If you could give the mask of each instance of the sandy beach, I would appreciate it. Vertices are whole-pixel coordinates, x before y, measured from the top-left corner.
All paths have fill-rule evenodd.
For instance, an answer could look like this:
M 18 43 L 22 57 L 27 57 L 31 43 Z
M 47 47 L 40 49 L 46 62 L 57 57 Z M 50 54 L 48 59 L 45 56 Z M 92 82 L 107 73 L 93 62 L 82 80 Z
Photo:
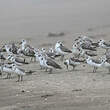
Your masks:
M 110 0 L 0 0 L 0 45 L 13 41 L 21 41 L 21 39 L 26 39 L 29 44 L 37 48 L 42 48 L 42 47 L 46 48 L 53 47 L 58 40 L 63 41 L 66 46 L 71 49 L 74 40 L 78 35 L 83 34 L 91 37 L 95 41 L 102 39 L 102 38 L 110 42 Z M 15 76 L 11 79 L 6 79 L 0 78 L 0 110 L 110 110 L 110 75 L 107 70 L 108 69 L 103 68 L 99 68 L 96 73 L 92 73 L 93 68 L 88 65 L 81 65 L 77 67 L 75 71 L 71 71 L 70 67 L 68 72 L 62 62 L 60 62 L 57 58 L 57 62 L 62 65 L 63 69 L 61 70 L 54 70 L 53 74 L 49 74 L 40 69 L 38 62 L 34 62 L 30 64 L 23 67 L 26 70 L 32 70 L 36 71 L 31 75 L 24 76 L 24 82 L 16 82 L 17 77 Z M 50 32 L 55 33 L 63 32 L 65 36 L 51 37 L 47 36 Z

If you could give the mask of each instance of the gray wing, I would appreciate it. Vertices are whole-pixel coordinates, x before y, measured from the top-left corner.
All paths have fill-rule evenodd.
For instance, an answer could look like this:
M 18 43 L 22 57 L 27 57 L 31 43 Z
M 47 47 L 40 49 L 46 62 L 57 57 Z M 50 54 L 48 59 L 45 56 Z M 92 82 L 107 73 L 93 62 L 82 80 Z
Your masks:
M 19 63 L 28 64 L 28 62 L 25 62 L 25 59 L 16 58 L 15 61 Z
M 99 64 L 103 63 L 101 61 L 96 59 L 92 59 L 92 61 L 98 64 Z
M 20 68 L 18 68 L 19 70 L 25 73 L 25 70 Z
M 82 49 L 93 50 L 91 51 L 96 51 L 96 47 L 92 47 L 91 45 L 83 43 L 82 46 L 81 44 Z
M 58 69 L 62 69 L 60 65 L 59 65 L 54 61 L 50 59 L 48 59 L 46 63 L 47 63 L 47 65 L 51 66 Z
M 105 43 L 102 43 L 108 47 L 110 47 L 110 43 L 103 42 Z
M 71 58 L 69 59 L 75 62 L 84 62 L 86 60 L 83 60 L 77 59 L 73 57 L 74 58 Z
M 90 51 L 86 51 L 85 54 L 89 56 L 97 56 L 97 54 Z
M 60 47 L 63 52 L 73 53 L 72 52 L 72 51 L 62 45 Z

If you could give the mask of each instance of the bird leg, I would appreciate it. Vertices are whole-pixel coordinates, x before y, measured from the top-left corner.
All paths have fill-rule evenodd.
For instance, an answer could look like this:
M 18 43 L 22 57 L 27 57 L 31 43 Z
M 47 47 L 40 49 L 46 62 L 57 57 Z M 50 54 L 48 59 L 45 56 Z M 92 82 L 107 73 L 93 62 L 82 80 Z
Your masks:
M 96 73 L 97 67 L 94 66 L 93 73 Z
M 8 73 L 7 75 L 7 79 L 11 79 L 11 73 Z
M 7 73 L 7 75 L 6 79 L 9 79 L 9 73 Z
M 30 60 L 30 62 L 33 62 L 33 57 L 31 57 Z
M 45 72 L 47 72 L 47 68 L 45 68 Z
M 66 65 L 67 71 L 68 69 L 68 65 Z
M 49 72 L 49 74 L 52 74 L 52 67 Z
M 36 62 L 36 57 L 34 57 L 34 62 Z
M 23 81 L 23 76 L 21 74 L 21 81 Z
M 94 65 L 93 73 L 95 73 L 95 67 Z
M 20 80 L 20 75 L 18 75 L 18 80 L 15 82 L 19 82 Z
M 43 68 L 40 64 L 40 68 L 42 71 Z
M 76 66 L 74 65 L 73 64 L 73 69 L 72 70 L 74 71 Z

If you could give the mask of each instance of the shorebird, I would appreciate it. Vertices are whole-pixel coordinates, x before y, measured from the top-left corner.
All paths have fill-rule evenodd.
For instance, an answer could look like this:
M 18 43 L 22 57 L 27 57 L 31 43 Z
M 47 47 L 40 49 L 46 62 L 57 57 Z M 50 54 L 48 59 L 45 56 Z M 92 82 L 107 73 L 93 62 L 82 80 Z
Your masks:
M 97 53 L 89 50 L 85 50 L 81 48 L 79 49 L 80 53 L 79 56 L 82 57 L 86 58 L 86 56 L 88 56 L 92 57 L 97 56 Z
M 107 51 L 105 53 L 106 58 L 109 59 L 110 59 L 110 49 L 107 49 Z
M 46 51 L 43 47 L 41 51 L 43 52 L 41 53 L 48 57 L 52 59 L 55 59 L 57 57 L 62 56 L 60 55 L 51 48 L 51 50 L 50 48 L 48 52 L 46 52 Z
M 110 73 L 110 59 L 107 59 L 107 58 L 104 54 L 103 59 L 105 60 L 102 66 L 105 68 L 107 68 L 109 73 Z
M 75 57 L 79 58 L 80 54 L 80 50 L 78 45 L 77 44 L 73 44 L 72 48 L 72 52 Z
M 47 72 L 46 64 L 45 66 L 44 60 L 44 56 L 41 54 L 37 54 L 39 55 L 35 54 L 39 61 L 41 69 L 46 69 Z
M 7 59 L 6 58 L 4 54 L 0 52 L 0 56 L 1 62 L 5 62 L 3 61 Z
M 48 69 L 50 69 L 49 73 L 51 74 L 53 69 L 53 68 L 58 69 L 62 69 L 61 66 L 51 59 L 44 57 L 43 59 L 45 67 Z
M 20 56 L 27 56 L 27 57 L 30 57 L 31 58 L 30 61 L 32 61 L 34 59 L 35 62 L 35 52 L 34 52 L 34 48 L 26 47 L 25 48 L 23 47 L 22 49 L 20 48 L 18 49 L 17 53 L 19 54 Z M 23 49 L 23 50 L 22 49 Z
M 18 48 L 15 44 L 16 43 L 12 43 L 11 48 L 11 50 L 13 54 L 17 54 Z
M 13 63 L 18 64 L 16 65 L 28 64 L 30 63 L 26 62 L 26 60 L 25 59 L 20 57 L 16 57 L 11 54 L 9 56 L 8 54 L 7 60 L 9 60 Z
M 58 41 L 55 46 L 55 50 L 60 56 L 61 54 L 62 59 L 61 60 L 65 59 L 64 58 L 64 55 L 70 53 L 72 53 L 72 51 L 65 47 L 62 43 L 63 42 Z
M 98 47 L 98 43 L 96 41 L 96 43 L 90 38 L 86 36 L 82 35 L 80 36 L 76 39 L 74 40 L 77 42 L 83 42 L 85 44 L 90 45 L 88 46 Z
M 12 68 L 13 72 L 14 72 L 18 75 L 18 79 L 17 82 L 22 81 L 23 81 L 23 76 L 26 75 L 25 70 L 17 67 L 16 66 L 15 64 L 12 64 Z
M 24 50 L 26 48 L 27 42 L 27 41 L 23 39 L 20 43 L 21 45 L 21 50 Z
M 87 64 L 88 64 L 94 67 L 93 72 L 94 74 L 98 68 L 103 66 L 103 65 L 105 61 L 104 59 L 98 60 L 92 59 L 92 58 L 88 56 L 88 58 L 86 60 Z
M 9 45 L 5 45 L 6 52 L 9 54 L 13 53 L 11 51 L 11 47 Z
M 79 44 L 81 48 L 86 50 L 97 51 L 95 46 L 92 46 L 91 44 L 84 42 L 80 41 Z
M 85 60 L 80 60 L 76 58 L 72 57 L 74 58 L 67 59 L 64 63 L 65 66 L 66 64 L 67 70 L 69 65 L 73 67 L 73 71 L 74 71 L 76 66 L 82 64 L 80 63 L 84 63 Z
M 99 41 L 99 47 L 103 48 L 107 50 L 110 49 L 110 43 L 105 42 L 103 39 Z
M 7 72 L 7 76 L 6 79 L 10 79 L 11 78 L 11 74 L 14 73 L 12 69 L 12 64 L 2 64 L 0 67 L 1 73 L 5 72 L 6 74 Z

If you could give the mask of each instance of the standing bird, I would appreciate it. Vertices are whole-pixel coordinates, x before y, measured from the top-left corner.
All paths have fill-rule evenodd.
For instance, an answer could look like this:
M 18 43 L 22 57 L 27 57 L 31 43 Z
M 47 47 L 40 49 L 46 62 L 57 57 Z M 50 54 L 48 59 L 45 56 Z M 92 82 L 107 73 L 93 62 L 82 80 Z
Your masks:
M 73 71 L 74 71 L 76 66 L 82 64 L 80 63 L 84 63 L 86 61 L 84 60 L 80 60 L 76 58 L 72 57 L 74 58 L 70 58 L 65 61 L 64 64 L 67 68 L 68 70 L 69 65 L 73 67 Z
M 7 60 L 11 61 L 11 62 L 16 64 L 19 65 L 26 64 L 30 64 L 27 62 L 26 61 L 24 58 L 18 57 L 15 56 L 10 54 L 9 56 L 8 54 Z
M 16 66 L 15 64 L 12 64 L 12 70 L 18 75 L 18 79 L 17 82 L 22 81 L 23 81 L 23 76 L 26 75 L 25 70 L 17 67 Z
M 97 43 L 99 43 L 99 47 L 106 49 L 106 52 L 109 48 L 110 50 L 110 43 L 105 42 L 104 40 L 101 40 Z
M 62 69 L 61 66 L 51 59 L 44 57 L 43 58 L 44 64 L 46 68 L 46 69 L 50 69 L 49 73 L 51 74 L 53 69 L 53 68 L 58 69 Z
M 55 46 L 55 50 L 60 56 L 61 54 L 61 59 L 63 62 L 64 56 L 65 54 L 72 53 L 72 51 L 65 47 L 62 43 L 63 42 L 58 41 Z
M 107 68 L 109 73 L 110 73 L 110 59 L 109 59 L 104 55 L 103 57 L 105 60 L 104 64 L 102 66 L 105 68 Z
M 88 58 L 86 60 L 87 64 L 88 64 L 94 67 L 93 72 L 94 74 L 98 68 L 103 66 L 103 65 L 105 61 L 104 59 L 98 60 L 92 59 L 92 58 L 88 56 Z

